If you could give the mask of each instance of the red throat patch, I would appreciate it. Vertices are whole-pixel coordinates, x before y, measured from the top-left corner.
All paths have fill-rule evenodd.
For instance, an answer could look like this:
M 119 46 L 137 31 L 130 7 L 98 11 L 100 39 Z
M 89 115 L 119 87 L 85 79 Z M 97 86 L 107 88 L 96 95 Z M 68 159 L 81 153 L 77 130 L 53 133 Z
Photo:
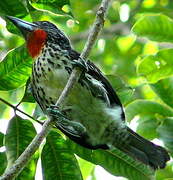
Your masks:
M 30 34 L 29 35 L 27 41 L 27 46 L 29 53 L 33 58 L 38 56 L 39 55 L 41 50 L 43 47 L 47 37 L 47 33 L 43 30 L 42 29 L 38 29 L 34 31 Z

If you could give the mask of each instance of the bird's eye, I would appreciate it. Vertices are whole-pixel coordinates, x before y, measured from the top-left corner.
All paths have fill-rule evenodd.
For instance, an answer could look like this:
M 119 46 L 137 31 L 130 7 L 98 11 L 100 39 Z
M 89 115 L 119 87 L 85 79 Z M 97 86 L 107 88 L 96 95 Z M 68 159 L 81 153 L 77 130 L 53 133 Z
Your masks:
M 47 22 L 42 22 L 42 25 L 47 25 Z

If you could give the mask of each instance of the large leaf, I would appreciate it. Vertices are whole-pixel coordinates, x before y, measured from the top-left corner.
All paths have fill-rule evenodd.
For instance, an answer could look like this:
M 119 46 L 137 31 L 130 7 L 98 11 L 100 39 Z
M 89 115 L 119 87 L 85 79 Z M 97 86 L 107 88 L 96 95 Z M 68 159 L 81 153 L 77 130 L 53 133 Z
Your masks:
M 9 52 L 5 58 L 0 64 L 0 70 L 1 68 L 0 75 L 0 90 L 10 90 L 15 89 L 24 85 L 26 82 L 31 73 L 32 61 L 27 52 L 26 51 L 24 46 L 21 46 Z
M 130 180 L 149 180 L 153 179 L 153 174 L 154 172 L 149 168 L 138 161 L 135 160 L 127 155 L 121 151 L 117 149 L 112 150 L 114 151 L 96 150 L 92 151 L 80 146 L 76 144 L 71 141 L 69 141 L 70 150 L 71 148 L 74 152 L 76 154 L 82 158 L 91 162 L 97 165 L 100 165 L 112 174 L 118 176 L 122 176 L 126 177 Z
M 154 84 L 150 84 L 150 86 L 154 91 L 161 99 L 162 101 L 173 108 L 173 92 L 172 94 L 173 90 L 173 79 L 171 76 L 170 78 L 164 79 L 161 80 Z
M 134 101 L 127 106 L 125 112 L 126 110 L 126 116 L 128 121 L 131 121 L 134 117 L 138 115 L 138 116 L 143 115 L 150 115 L 158 117 L 157 116 L 159 115 L 163 117 L 172 117 L 173 115 L 173 111 L 172 109 L 168 107 L 163 105 L 156 102 L 145 100 L 137 100 L 135 101 Z
M 52 131 L 47 137 L 46 139 L 46 143 L 42 151 L 41 157 L 42 163 L 43 172 L 43 176 L 45 180 L 52 180 L 52 176 L 54 180 L 82 180 L 81 172 L 80 171 L 79 166 L 76 159 L 74 155 L 69 148 L 65 140 L 56 132 Z
M 157 118 L 154 115 L 150 114 L 141 114 L 139 117 L 138 122 L 137 131 L 136 129 L 137 133 L 138 133 L 142 136 L 143 136 L 148 139 L 152 139 L 151 140 L 157 137 L 157 132 L 155 130 L 158 126 Z
M 6 168 L 7 164 L 7 160 L 5 152 L 0 152 L 0 175 L 3 174 L 3 173 Z
M 168 163 L 170 164 L 166 164 L 168 165 L 163 169 L 158 170 L 156 173 L 156 180 L 168 180 L 173 180 L 173 179 L 172 179 L 173 175 L 172 167 L 173 163 Z
M 43 11 L 47 10 L 56 14 L 67 14 L 72 15 L 70 11 L 70 1 L 68 0 L 60 0 L 62 1 L 58 0 L 30 0 L 31 5 L 35 8 L 42 10 L 45 10 Z
M 16 116 L 10 120 L 5 138 L 5 142 L 7 158 L 8 162 L 8 167 L 12 165 L 13 163 L 25 149 L 29 144 L 32 140 L 36 134 L 36 132 L 32 123 L 28 120 L 21 119 L 19 116 Z M 35 155 L 34 155 L 27 166 L 24 169 L 18 177 L 17 179 L 22 179 L 33 180 L 35 175 L 36 165 L 35 161 L 36 161 L 37 156 Z
M 155 41 L 166 42 L 173 42 L 173 20 L 169 18 L 169 17 L 162 14 L 158 14 L 160 15 L 151 15 L 145 16 L 138 20 L 134 25 L 132 29 L 133 32 L 139 36 L 147 37 L 148 38 Z
M 173 63 L 172 57 L 173 55 L 173 49 L 165 49 L 160 51 L 155 55 L 151 55 L 144 58 L 138 65 L 137 70 L 138 74 L 145 77 L 150 83 L 154 83 L 161 79 L 168 77 L 173 75 L 173 67 L 172 69 Z
M 4 145 L 3 144 L 4 134 L 3 135 L 0 131 L 0 147 Z
M 7 15 L 22 17 L 26 16 L 27 13 L 28 15 L 27 9 L 25 7 L 24 2 L 23 4 L 21 0 L 15 0 L 11 1 L 7 0 L 2 0 L 4 1 L 0 1 L 0 14 Z
M 173 156 L 173 118 L 171 117 L 172 118 L 168 118 L 164 119 L 163 123 L 157 128 L 158 134 L 159 132 L 160 139 L 162 139 L 165 145 L 169 150 L 169 153 L 170 151 Z

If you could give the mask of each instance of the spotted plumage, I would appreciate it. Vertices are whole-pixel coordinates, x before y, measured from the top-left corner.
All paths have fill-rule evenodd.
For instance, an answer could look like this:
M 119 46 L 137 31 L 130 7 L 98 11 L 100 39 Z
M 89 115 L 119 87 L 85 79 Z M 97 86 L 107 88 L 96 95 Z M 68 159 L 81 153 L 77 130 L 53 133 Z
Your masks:
M 163 148 L 154 144 L 140 136 L 125 125 L 125 116 L 122 105 L 116 93 L 109 82 L 98 68 L 88 60 L 86 64 L 86 68 L 84 72 L 66 100 L 65 106 L 61 115 L 61 123 L 58 119 L 58 111 L 48 111 L 49 107 L 56 102 L 64 87 L 70 75 L 74 65 L 74 62 L 79 59 L 80 54 L 73 49 L 69 40 L 64 33 L 53 24 L 46 21 L 40 21 L 32 23 L 26 22 L 17 18 L 12 17 L 8 17 L 21 31 L 25 38 L 30 55 L 34 58 L 31 83 L 34 97 L 44 112 L 54 117 L 57 121 L 56 126 L 70 138 L 74 141 L 83 146 L 92 149 L 96 149 L 100 148 L 104 149 L 108 149 L 116 147 L 129 155 L 150 166 L 155 169 L 160 168 L 164 168 L 169 158 L 167 151 Z

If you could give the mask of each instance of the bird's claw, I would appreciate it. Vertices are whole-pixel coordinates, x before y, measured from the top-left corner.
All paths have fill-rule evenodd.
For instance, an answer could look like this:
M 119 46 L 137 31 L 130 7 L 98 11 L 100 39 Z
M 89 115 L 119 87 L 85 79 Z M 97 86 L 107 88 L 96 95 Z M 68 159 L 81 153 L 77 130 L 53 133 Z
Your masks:
M 47 107 L 47 111 L 49 115 L 55 118 L 55 121 L 58 126 L 66 132 L 71 135 L 76 137 L 80 137 L 82 134 L 86 133 L 86 129 L 81 123 L 73 121 L 71 121 L 59 110 L 58 106 L 54 105 L 51 105 L 48 109 Z
M 59 106 L 54 105 L 50 105 L 49 109 L 48 107 L 47 110 L 48 114 L 51 116 L 56 117 L 54 118 L 59 119 L 59 121 L 66 118 L 63 114 L 58 107 Z
M 73 60 L 72 63 L 73 68 L 76 67 L 80 68 L 82 71 L 87 72 L 88 70 L 88 68 L 87 63 L 84 59 L 80 58 L 77 60 Z

